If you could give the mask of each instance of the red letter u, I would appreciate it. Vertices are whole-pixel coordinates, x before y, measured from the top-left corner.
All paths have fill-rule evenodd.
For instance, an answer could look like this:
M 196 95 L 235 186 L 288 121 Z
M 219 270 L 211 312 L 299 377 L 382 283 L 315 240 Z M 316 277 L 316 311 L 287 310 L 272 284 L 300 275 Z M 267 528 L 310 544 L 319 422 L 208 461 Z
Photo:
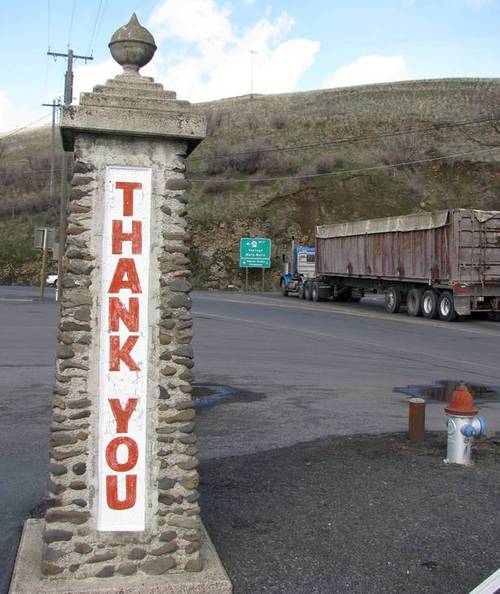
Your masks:
M 108 508 L 116 510 L 123 510 L 132 508 L 135 504 L 136 500 L 137 476 L 129 474 L 125 476 L 126 494 L 123 500 L 118 500 L 118 477 L 115 475 L 110 475 L 106 476 L 106 493 Z

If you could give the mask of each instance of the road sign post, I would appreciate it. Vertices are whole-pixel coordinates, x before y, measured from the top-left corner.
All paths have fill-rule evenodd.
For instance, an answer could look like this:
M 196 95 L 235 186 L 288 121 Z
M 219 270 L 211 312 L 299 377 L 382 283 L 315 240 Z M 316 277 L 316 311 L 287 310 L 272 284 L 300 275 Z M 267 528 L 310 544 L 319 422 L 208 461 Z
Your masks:
M 42 259 L 40 275 L 40 289 L 39 296 L 40 300 L 44 300 L 45 278 L 46 270 L 47 254 L 47 250 L 48 230 L 44 229 L 43 237 L 42 250 Z
M 44 299 L 45 280 L 46 270 L 48 251 L 53 249 L 54 243 L 54 228 L 37 228 L 35 232 L 34 247 L 42 251 L 40 278 L 40 283 L 39 296 L 40 300 Z

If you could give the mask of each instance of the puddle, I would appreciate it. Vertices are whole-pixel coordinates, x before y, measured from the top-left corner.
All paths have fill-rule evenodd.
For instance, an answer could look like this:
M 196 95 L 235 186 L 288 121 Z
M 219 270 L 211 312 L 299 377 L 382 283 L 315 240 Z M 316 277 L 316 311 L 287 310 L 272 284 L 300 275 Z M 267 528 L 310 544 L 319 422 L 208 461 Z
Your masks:
M 445 402 L 449 402 L 451 396 L 455 390 L 462 382 L 454 380 L 438 380 L 429 385 L 411 385 L 404 387 L 397 387 L 393 389 L 393 392 L 405 394 L 412 397 L 419 397 L 430 401 Z M 474 398 L 474 401 L 478 403 L 494 401 L 500 401 L 500 386 L 494 386 L 464 382 Z
M 264 394 L 235 388 L 231 386 L 212 383 L 194 383 L 192 394 L 196 410 L 202 410 L 220 404 L 234 402 L 249 402 L 262 400 L 266 397 Z

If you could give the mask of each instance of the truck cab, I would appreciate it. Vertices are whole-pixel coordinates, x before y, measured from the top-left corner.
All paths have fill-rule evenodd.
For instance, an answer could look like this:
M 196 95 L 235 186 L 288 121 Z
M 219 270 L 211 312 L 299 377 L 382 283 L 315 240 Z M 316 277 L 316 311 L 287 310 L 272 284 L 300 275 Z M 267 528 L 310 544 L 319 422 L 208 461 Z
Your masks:
M 315 260 L 316 252 L 315 247 L 305 246 L 297 246 L 292 248 L 291 259 L 284 257 L 284 270 L 280 278 L 280 287 L 283 295 L 294 294 L 303 298 L 304 294 L 304 284 L 307 279 L 314 278 L 315 274 Z

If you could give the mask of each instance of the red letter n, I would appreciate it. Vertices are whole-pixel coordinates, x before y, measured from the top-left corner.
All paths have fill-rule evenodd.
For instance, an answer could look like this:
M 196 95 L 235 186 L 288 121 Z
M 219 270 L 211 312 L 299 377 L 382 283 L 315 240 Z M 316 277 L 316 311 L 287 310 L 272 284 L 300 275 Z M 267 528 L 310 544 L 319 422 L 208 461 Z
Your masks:
M 133 216 L 134 206 L 134 189 L 142 189 L 142 183 L 134 182 L 116 182 L 116 189 L 123 190 L 123 216 Z
M 118 297 L 109 297 L 109 332 L 119 332 L 119 322 L 122 321 L 130 332 L 139 332 L 139 302 L 137 297 L 130 297 L 128 310 L 126 307 Z
M 132 220 L 132 230 L 129 234 L 123 231 L 123 221 L 119 220 L 112 220 L 112 254 L 123 254 L 123 242 L 132 241 L 132 254 L 136 255 L 138 254 L 142 254 L 142 225 L 141 221 Z

